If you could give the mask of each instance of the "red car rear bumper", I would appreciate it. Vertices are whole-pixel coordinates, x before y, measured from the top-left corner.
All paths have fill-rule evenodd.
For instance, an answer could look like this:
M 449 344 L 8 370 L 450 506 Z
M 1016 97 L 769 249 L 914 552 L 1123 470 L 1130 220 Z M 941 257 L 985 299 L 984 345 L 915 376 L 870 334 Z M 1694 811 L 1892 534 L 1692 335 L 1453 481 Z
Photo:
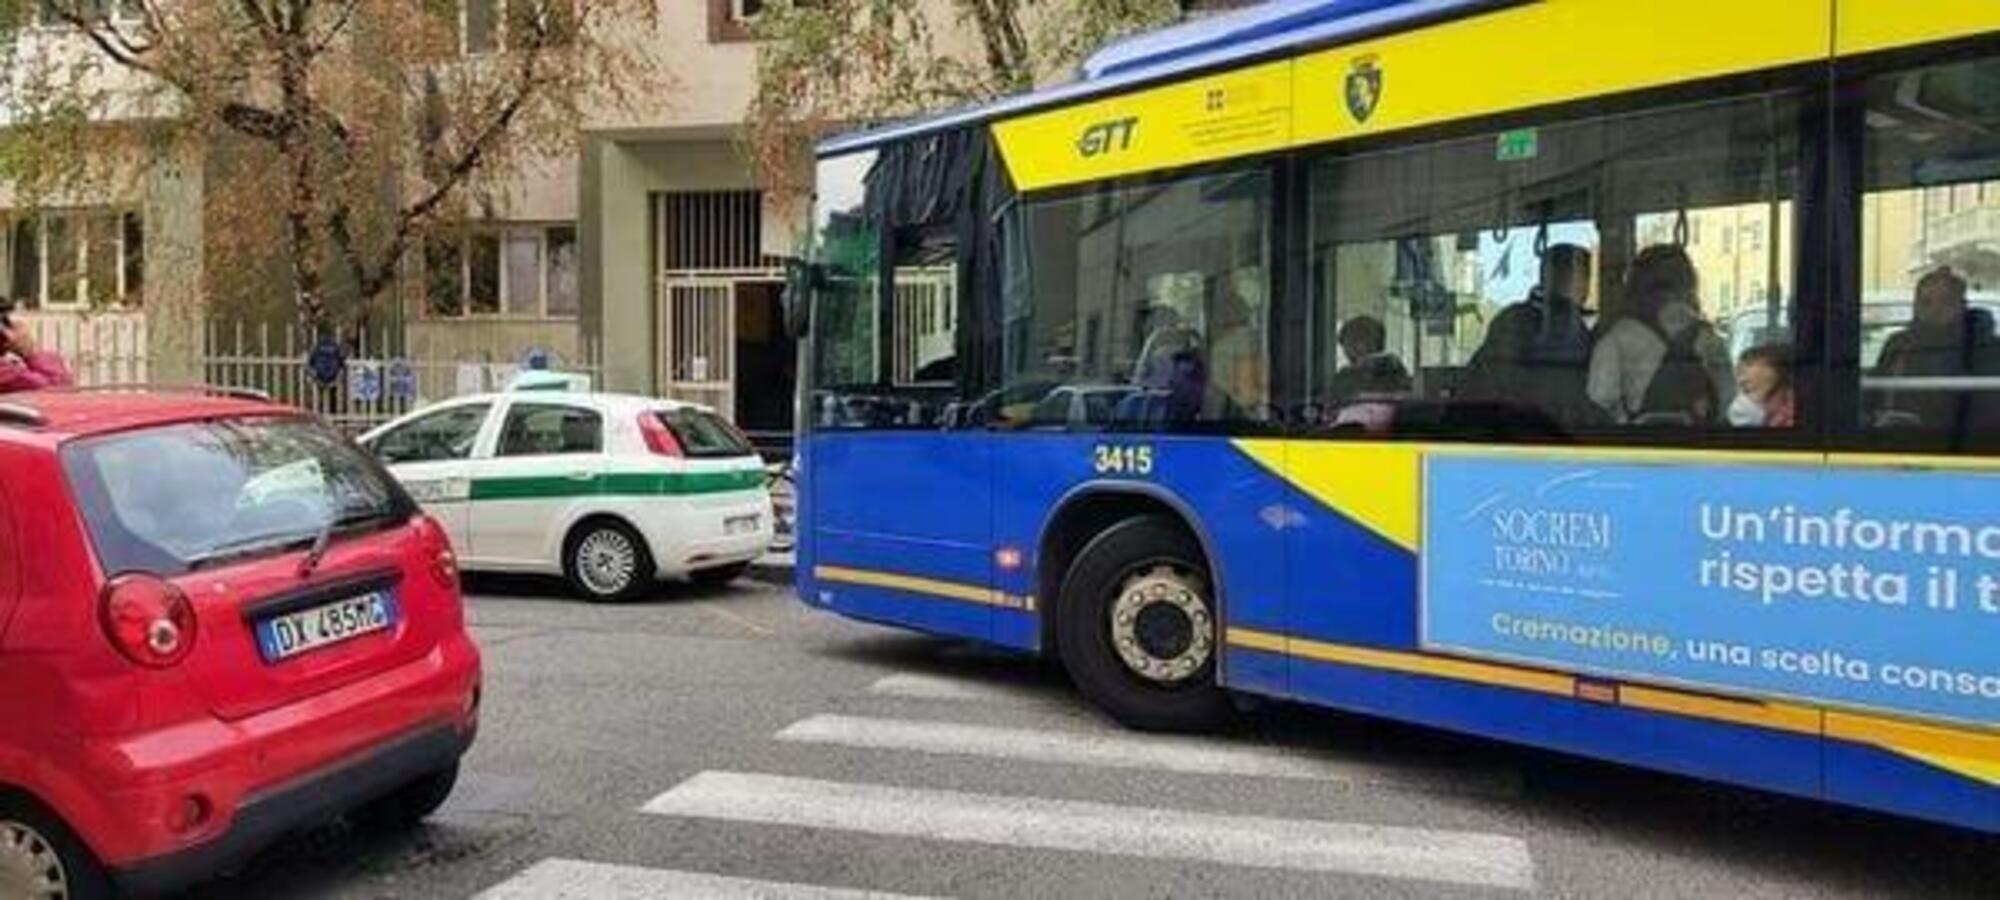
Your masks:
M 415 662 L 311 698 L 237 721 L 198 720 L 159 731 L 83 745 L 73 782 L 89 789 L 64 811 L 73 827 L 125 888 L 144 894 L 170 890 L 229 867 L 288 832 L 328 820 L 456 760 L 470 745 L 476 733 L 481 672 L 479 653 L 463 633 Z

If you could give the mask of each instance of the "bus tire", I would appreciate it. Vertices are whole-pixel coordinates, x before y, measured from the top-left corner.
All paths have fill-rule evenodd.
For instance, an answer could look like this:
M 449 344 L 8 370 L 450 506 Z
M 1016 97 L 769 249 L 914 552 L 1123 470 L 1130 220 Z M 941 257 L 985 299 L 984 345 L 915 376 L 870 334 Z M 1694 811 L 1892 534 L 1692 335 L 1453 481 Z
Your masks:
M 1195 539 L 1177 521 L 1158 514 L 1124 519 L 1098 535 L 1080 551 L 1063 581 L 1057 610 L 1058 652 L 1078 689 L 1120 723 L 1139 730 L 1184 732 L 1212 730 L 1228 722 L 1234 710 L 1227 693 L 1215 683 L 1221 629 L 1204 555 Z

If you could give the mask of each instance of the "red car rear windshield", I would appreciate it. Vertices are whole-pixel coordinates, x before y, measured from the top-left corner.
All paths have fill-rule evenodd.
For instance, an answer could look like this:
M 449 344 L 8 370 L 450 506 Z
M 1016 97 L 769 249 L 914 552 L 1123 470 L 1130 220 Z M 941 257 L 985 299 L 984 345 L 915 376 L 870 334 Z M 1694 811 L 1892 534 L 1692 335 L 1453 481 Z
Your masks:
M 671 431 L 688 458 L 711 458 L 748 456 L 753 454 L 753 449 L 732 427 L 715 415 L 697 409 L 684 408 L 657 412 L 658 419 Z
M 312 544 L 323 533 L 402 523 L 413 513 L 412 503 L 379 466 L 323 425 L 305 419 L 255 418 L 186 423 L 78 441 L 64 448 L 64 465 L 105 573 L 147 572 L 173 576 L 213 563 L 272 554 Z

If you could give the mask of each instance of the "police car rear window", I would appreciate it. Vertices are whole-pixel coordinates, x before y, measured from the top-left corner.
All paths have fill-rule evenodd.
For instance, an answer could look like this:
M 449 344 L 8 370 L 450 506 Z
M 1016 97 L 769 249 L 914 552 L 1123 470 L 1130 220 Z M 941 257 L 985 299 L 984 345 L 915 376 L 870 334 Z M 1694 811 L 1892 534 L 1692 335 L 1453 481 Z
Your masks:
M 698 458 L 734 457 L 751 455 L 754 451 L 745 439 L 730 425 L 715 415 L 697 409 L 677 409 L 657 412 L 658 419 L 671 431 L 687 457 Z

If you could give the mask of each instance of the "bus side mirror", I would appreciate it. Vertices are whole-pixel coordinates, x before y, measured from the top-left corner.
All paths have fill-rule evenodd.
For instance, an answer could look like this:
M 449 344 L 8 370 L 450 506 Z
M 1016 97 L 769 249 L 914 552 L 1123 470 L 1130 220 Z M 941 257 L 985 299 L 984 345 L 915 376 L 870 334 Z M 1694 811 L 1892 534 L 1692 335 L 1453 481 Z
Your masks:
M 803 338 L 810 332 L 813 298 L 824 283 L 823 269 L 819 264 L 797 259 L 787 259 L 786 264 L 786 274 L 782 300 L 785 330 L 788 336 L 795 340 Z

